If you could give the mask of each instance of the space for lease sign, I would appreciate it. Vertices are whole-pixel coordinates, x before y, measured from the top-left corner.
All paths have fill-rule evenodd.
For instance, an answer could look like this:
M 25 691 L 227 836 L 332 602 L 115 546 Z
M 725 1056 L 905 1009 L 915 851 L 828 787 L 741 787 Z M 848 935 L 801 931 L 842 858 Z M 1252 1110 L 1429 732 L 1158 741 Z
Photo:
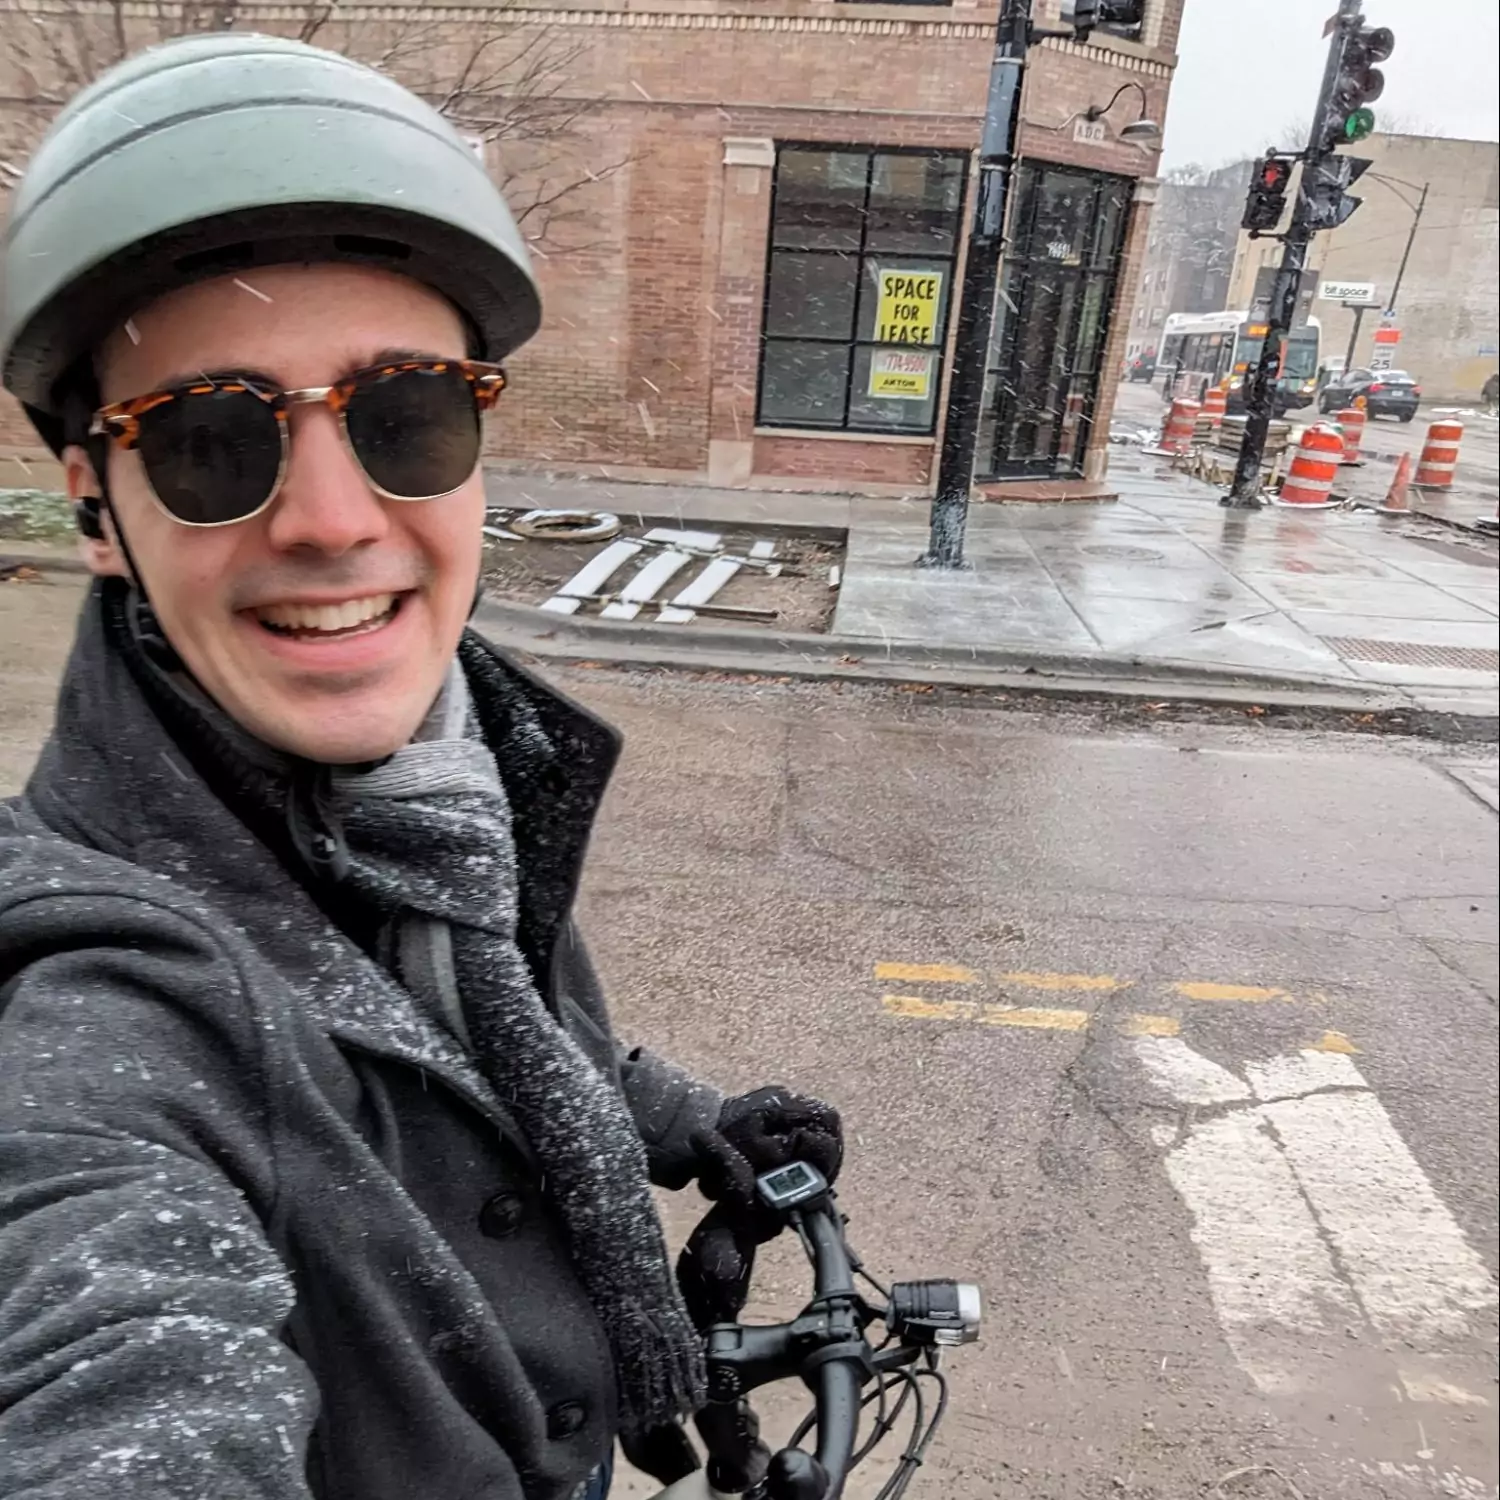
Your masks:
M 876 343 L 930 345 L 937 343 L 937 324 L 943 274 L 935 271 L 881 270 L 879 274 L 879 295 L 875 334 Z

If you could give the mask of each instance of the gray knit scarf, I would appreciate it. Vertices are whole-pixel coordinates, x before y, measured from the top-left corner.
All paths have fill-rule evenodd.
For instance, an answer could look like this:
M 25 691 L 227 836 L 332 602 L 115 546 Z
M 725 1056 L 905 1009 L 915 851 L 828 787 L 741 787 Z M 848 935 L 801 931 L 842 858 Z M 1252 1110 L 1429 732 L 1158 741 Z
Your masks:
M 706 1390 L 702 1348 L 678 1293 L 648 1181 L 646 1152 L 617 1086 L 591 1063 L 543 1003 L 516 940 L 518 879 L 509 803 L 492 755 L 478 734 L 462 670 L 456 661 L 447 687 L 417 739 L 375 770 L 334 772 L 335 799 L 350 858 L 349 884 L 393 920 L 391 965 L 401 983 L 438 1005 L 514 1115 L 540 1162 L 543 1187 L 570 1239 L 573 1263 L 611 1342 L 623 1430 L 640 1431 L 701 1407 Z

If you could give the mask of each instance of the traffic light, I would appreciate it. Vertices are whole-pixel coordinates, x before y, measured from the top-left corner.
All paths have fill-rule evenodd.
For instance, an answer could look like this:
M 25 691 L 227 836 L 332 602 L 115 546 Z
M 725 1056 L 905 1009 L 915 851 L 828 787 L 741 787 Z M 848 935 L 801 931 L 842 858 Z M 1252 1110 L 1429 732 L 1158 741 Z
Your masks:
M 1316 230 L 1331 229 L 1343 224 L 1360 205 L 1363 199 L 1349 194 L 1346 190 L 1373 165 L 1370 159 L 1331 155 L 1320 157 L 1304 170 L 1301 190 L 1306 200 L 1305 214 L 1309 228 Z
M 1387 60 L 1394 48 L 1394 34 L 1388 27 L 1360 27 L 1346 36 L 1337 75 L 1321 130 L 1320 147 L 1327 151 L 1362 140 L 1375 128 L 1375 117 L 1367 105 L 1381 96 L 1385 76 L 1375 64 Z
M 1268 154 L 1256 162 L 1253 169 L 1241 226 L 1254 234 L 1274 231 L 1285 211 L 1286 195 L 1293 169 L 1293 160 Z
M 1064 23 L 1072 27 L 1077 40 L 1086 41 L 1095 28 L 1126 39 L 1139 40 L 1144 20 L 1145 0 L 1062 0 L 1061 15 Z

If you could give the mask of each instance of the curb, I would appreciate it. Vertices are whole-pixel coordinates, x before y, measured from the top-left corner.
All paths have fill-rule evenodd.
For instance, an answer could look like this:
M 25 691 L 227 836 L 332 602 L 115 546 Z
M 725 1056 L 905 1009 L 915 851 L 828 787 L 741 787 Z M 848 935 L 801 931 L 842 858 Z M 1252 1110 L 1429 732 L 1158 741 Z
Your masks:
M 76 555 L 71 545 L 65 550 L 42 543 L 31 543 L 18 539 L 0 538 L 0 571 L 21 566 L 27 566 L 43 571 L 80 575 L 87 575 L 90 571 L 86 563 Z
M 1358 717 L 1362 725 L 1478 742 L 1494 741 L 1500 728 L 1488 707 L 1442 711 L 1422 708 L 1401 691 L 1307 674 L 1284 674 L 1210 667 L 1178 659 L 1151 659 L 1110 653 L 1051 653 L 1020 647 L 982 649 L 879 642 L 857 637 L 574 619 L 484 594 L 470 623 L 499 646 L 539 659 L 563 663 L 599 662 L 625 668 L 857 683 L 1014 692 L 1054 699 L 1125 704 L 1157 701 L 1209 709 L 1276 710 L 1326 718 Z M 0 570 L 19 564 L 70 575 L 88 575 L 87 564 L 72 554 L 46 545 L 0 541 Z
M 1414 705 L 1398 692 L 1323 677 L 1206 668 L 1195 663 L 1114 655 L 1055 654 L 1018 648 L 992 649 L 899 645 L 843 636 L 576 620 L 485 595 L 471 623 L 496 644 L 539 658 L 567 662 L 597 661 L 619 666 L 875 683 L 1011 689 L 1073 697 L 1133 699 L 1153 698 L 1225 707 L 1279 707 L 1325 712 L 1410 715 Z

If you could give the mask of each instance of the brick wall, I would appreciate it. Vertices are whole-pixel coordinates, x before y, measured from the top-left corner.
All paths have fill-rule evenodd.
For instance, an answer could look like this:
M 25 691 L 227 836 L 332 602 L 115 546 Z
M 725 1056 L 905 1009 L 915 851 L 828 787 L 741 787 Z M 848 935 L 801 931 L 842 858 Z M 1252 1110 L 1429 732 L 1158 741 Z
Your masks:
M 602 0 L 598 6 L 449 4 L 422 8 L 427 43 L 420 55 L 401 55 L 391 70 L 430 93 L 452 78 L 481 36 L 529 38 L 562 59 L 555 102 L 581 108 L 563 138 L 547 142 L 553 181 L 578 184 L 563 200 L 569 217 L 547 228 L 535 263 L 548 311 L 543 333 L 511 363 L 513 381 L 489 435 L 490 453 L 513 463 L 714 476 L 740 484 L 758 474 L 819 484 L 842 472 L 852 483 L 926 484 L 930 448 L 809 438 L 755 440 L 753 428 L 770 191 L 770 158 L 733 142 L 815 141 L 973 148 L 986 86 L 995 3 L 924 7 L 837 4 L 819 0 L 680 0 L 658 12 L 630 9 L 626 0 Z M 1151 45 L 1046 43 L 1032 51 L 1025 101 L 1024 154 L 1139 177 L 1153 170 L 1156 158 L 1129 144 L 1075 142 L 1072 120 L 1128 80 L 1141 84 L 1151 118 L 1163 119 L 1182 0 L 1161 0 L 1150 20 Z M 0 144 L 21 157 L 47 110 L 33 100 L 60 87 L 6 39 L 31 19 L 4 10 L 0 28 Z M 340 26 L 319 38 L 365 57 L 392 43 L 393 10 L 344 6 Z M 240 29 L 296 31 L 302 11 L 233 4 Z M 535 190 L 540 155 L 491 146 L 491 170 L 516 173 L 522 190 Z M 7 397 L 0 404 L 0 448 L 30 440 Z M 1128 89 L 1107 119 L 1112 135 L 1142 112 L 1139 95 Z M 73 16 L 87 0 L 28 0 Z M 1137 276 L 1120 275 L 1126 315 Z M 1116 309 L 1110 348 L 1123 321 Z
M 755 474 L 769 478 L 837 482 L 853 490 L 868 489 L 875 492 L 923 490 L 927 485 L 934 452 L 931 442 L 892 443 L 841 436 L 835 439 L 760 434 L 755 440 Z

